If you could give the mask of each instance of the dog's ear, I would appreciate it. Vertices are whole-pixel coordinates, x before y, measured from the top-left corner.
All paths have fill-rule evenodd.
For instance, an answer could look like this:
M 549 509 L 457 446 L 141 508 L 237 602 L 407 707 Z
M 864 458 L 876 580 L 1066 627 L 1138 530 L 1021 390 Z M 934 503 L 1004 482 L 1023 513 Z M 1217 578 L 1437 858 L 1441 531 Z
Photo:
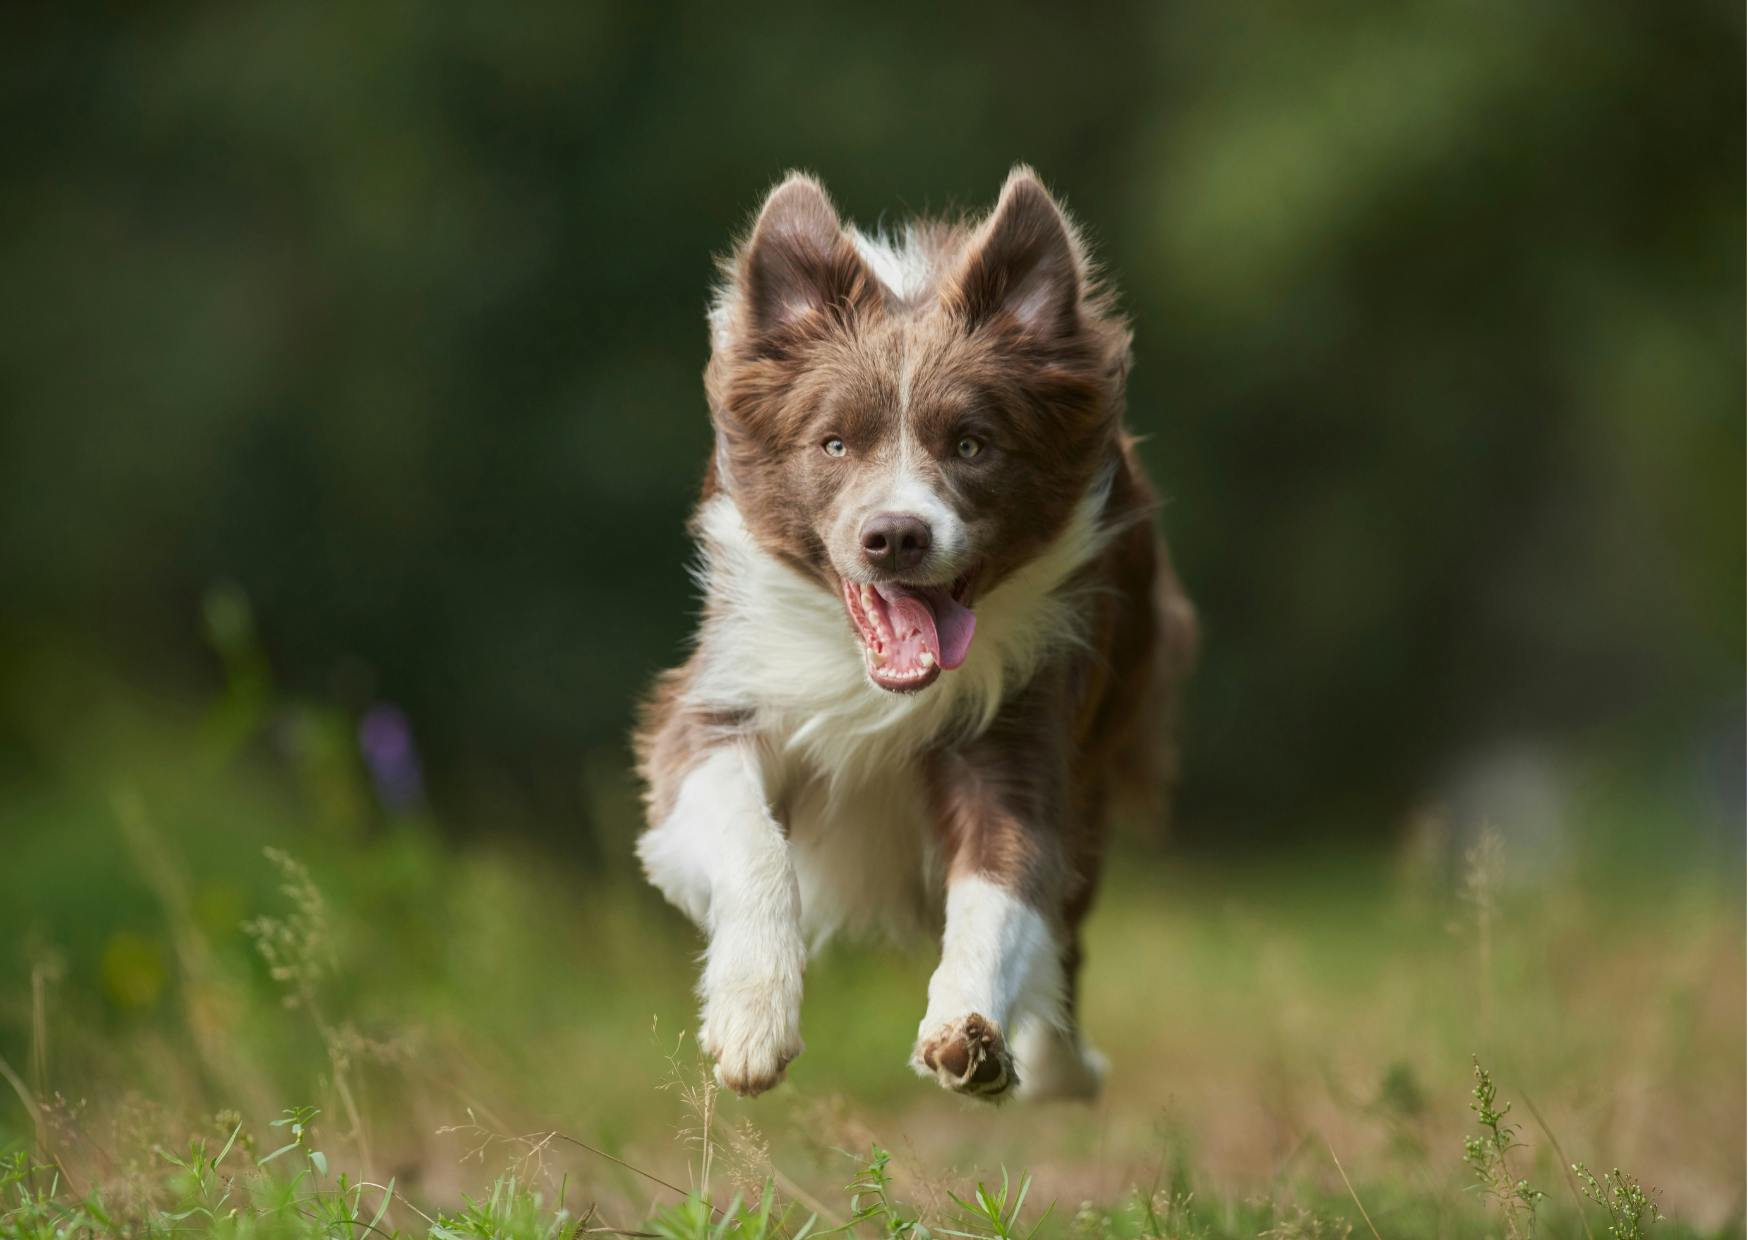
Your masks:
M 1024 336 L 1044 343 L 1074 335 L 1079 327 L 1083 259 L 1073 227 L 1033 171 L 1022 164 L 1011 171 L 995 208 L 968 246 L 965 259 L 949 288 L 949 305 L 970 327 L 1005 322 Z
M 769 194 L 735 263 L 734 274 L 740 297 L 740 325 L 751 339 L 767 341 L 833 323 L 845 323 L 853 315 L 878 309 L 884 301 L 881 289 L 841 227 L 837 214 L 820 183 L 805 174 L 792 173 Z

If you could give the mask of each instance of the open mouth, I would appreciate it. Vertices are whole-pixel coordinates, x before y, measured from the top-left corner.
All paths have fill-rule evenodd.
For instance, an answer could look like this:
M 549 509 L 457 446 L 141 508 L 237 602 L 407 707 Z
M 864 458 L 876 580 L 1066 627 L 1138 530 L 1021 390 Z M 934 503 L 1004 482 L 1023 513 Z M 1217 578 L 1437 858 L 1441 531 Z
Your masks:
M 976 618 L 970 607 L 974 574 L 966 574 L 948 586 L 911 585 L 899 582 L 861 583 L 845 579 L 841 583 L 846 608 L 862 642 L 869 676 L 878 687 L 897 692 L 913 692 L 932 684 L 943 670 L 955 670 L 965 661 L 975 632 Z

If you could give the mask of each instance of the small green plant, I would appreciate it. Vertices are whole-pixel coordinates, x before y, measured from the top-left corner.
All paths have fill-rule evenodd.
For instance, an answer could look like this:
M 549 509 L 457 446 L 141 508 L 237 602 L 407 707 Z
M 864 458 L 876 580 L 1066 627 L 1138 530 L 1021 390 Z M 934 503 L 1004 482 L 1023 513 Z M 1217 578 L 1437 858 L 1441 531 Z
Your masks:
M 1517 1125 L 1506 1121 L 1512 1104 L 1498 1101 L 1497 1088 L 1490 1074 L 1476 1058 L 1473 1069 L 1476 1082 L 1470 1107 L 1477 1115 L 1482 1132 L 1465 1138 L 1464 1160 L 1470 1168 L 1477 1186 L 1498 1206 L 1503 1216 L 1507 1234 L 1515 1240 L 1527 1240 L 1535 1234 L 1536 1209 L 1546 1195 L 1513 1174 L 1510 1165 L 1511 1152 L 1523 1147 L 1516 1139 Z
M 21 1152 L 0 1156 L 0 1237 L 4 1240 L 133 1240 L 140 1236 L 192 1235 L 234 1240 L 265 1234 L 294 1240 L 362 1240 L 365 1234 L 394 1235 L 384 1224 L 395 1186 L 358 1183 L 341 1174 L 334 1186 L 325 1185 L 326 1159 L 308 1144 L 313 1108 L 299 1108 L 277 1123 L 295 1130 L 293 1141 L 256 1162 L 249 1155 L 250 1145 L 239 1122 L 234 1124 L 221 1148 L 213 1155 L 205 1138 L 194 1137 L 181 1154 L 159 1145 L 154 1151 L 159 1166 L 167 1168 L 136 1203 L 113 1210 L 97 1190 L 81 1198 L 71 1192 L 59 1168 L 37 1164 Z M 280 1174 L 290 1165 L 268 1166 L 294 1150 L 304 1153 L 303 1165 L 288 1175 Z M 365 1189 L 382 1193 L 373 1215 L 366 1220 Z
M 771 1240 L 805 1240 L 814 1234 L 816 1219 L 810 1215 L 797 1229 L 791 1230 L 786 1223 L 791 1209 L 777 1207 L 774 1187 L 767 1182 L 756 1207 L 748 1205 L 737 1195 L 726 1208 L 716 1209 L 703 1197 L 693 1194 L 678 1203 L 657 1212 L 645 1225 L 649 1234 L 664 1240 Z
M 428 1234 L 431 1240 L 558 1240 L 585 1231 L 584 1224 L 572 1224 L 567 1210 L 547 1210 L 542 1196 L 514 1174 L 504 1174 L 494 1181 L 490 1191 L 483 1199 L 465 1198 L 463 1208 L 452 1214 L 441 1214 L 429 1223 Z
M 876 1145 L 871 1148 L 868 1160 L 860 1166 L 857 1176 L 845 1187 L 850 1194 L 851 1216 L 845 1224 L 821 1235 L 853 1231 L 865 1224 L 878 1226 L 881 1234 L 891 1240 L 930 1240 L 932 1233 L 917 1217 L 904 1214 L 895 1205 L 891 1191 L 892 1181 L 887 1169 L 890 1161 L 890 1153 Z
M 944 1234 L 976 1240 L 1032 1240 L 1050 1217 L 1053 1207 L 1048 1208 L 1030 1229 L 1022 1229 L 1019 1218 L 1033 1181 L 1029 1174 L 1022 1176 L 1017 1186 L 1011 1185 L 1008 1172 L 1004 1166 L 1000 1190 L 991 1190 L 979 1181 L 972 1199 L 968 1201 L 950 1193 L 950 1198 L 958 1210 L 963 1229 L 942 1229 Z
M 215 1223 L 224 1214 L 235 1216 L 235 1209 L 225 1211 L 235 1187 L 231 1178 L 221 1173 L 220 1168 L 235 1147 L 242 1128 L 239 1121 L 217 1156 L 209 1155 L 205 1141 L 199 1137 L 190 1141 L 187 1157 L 180 1157 L 161 1147 L 157 1151 L 160 1157 L 176 1169 L 169 1185 L 182 1208 L 164 1214 L 164 1220 L 179 1223 L 196 1218 L 204 1219 L 208 1224 Z
M 0 1155 L 0 1235 L 9 1240 L 56 1240 L 80 1233 L 113 1230 L 113 1224 L 100 1208 L 88 1209 L 81 1205 L 69 1205 L 61 1199 L 63 1184 L 57 1169 L 36 1164 L 23 1150 Z
M 1605 1210 L 1610 1218 L 1608 1232 L 1619 1240 L 1644 1240 L 1653 1225 L 1664 1220 L 1655 1203 L 1656 1190 L 1647 1193 L 1633 1177 L 1615 1168 L 1599 1179 L 1580 1162 L 1572 1166 L 1585 1196 Z
M 293 1139 L 260 1159 L 258 1165 L 263 1166 L 295 1151 L 303 1152 L 310 1168 L 320 1177 L 328 1175 L 327 1156 L 310 1144 L 314 1120 L 321 1114 L 318 1108 L 305 1106 L 285 1109 L 280 1119 L 271 1121 L 271 1127 L 289 1129 L 288 1134 Z

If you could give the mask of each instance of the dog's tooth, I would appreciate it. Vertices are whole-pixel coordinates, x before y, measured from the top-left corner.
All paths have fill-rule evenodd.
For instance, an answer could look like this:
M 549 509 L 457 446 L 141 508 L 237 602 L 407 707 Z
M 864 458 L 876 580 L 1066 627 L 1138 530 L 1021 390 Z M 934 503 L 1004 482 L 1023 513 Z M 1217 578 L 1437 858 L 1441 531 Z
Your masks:
M 919 659 L 920 669 L 925 670 L 933 666 L 935 661 L 932 652 L 925 650 L 920 653 Z

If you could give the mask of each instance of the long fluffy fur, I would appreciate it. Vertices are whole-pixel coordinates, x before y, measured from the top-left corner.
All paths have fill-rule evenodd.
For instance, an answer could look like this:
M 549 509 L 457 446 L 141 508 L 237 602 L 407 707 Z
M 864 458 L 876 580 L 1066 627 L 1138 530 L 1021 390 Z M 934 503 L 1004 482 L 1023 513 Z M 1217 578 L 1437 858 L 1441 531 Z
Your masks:
M 710 712 L 751 713 L 752 730 L 776 740 L 780 750 L 798 751 L 838 783 L 857 783 L 938 740 L 978 734 L 989 727 L 1010 691 L 1025 682 L 1050 653 L 1082 642 L 1085 613 L 1072 583 L 1077 572 L 1101 553 L 1115 531 L 1102 521 L 1110 480 L 1106 474 L 1086 494 L 1064 531 L 1040 554 L 983 598 L 978 609 L 978 636 L 966 664 L 925 695 L 903 696 L 869 691 L 855 637 L 845 623 L 841 603 L 817 584 L 758 547 L 729 496 L 717 495 L 700 512 L 701 559 L 695 571 L 708 608 L 700 642 L 703 657 L 687 696 L 689 704 Z

